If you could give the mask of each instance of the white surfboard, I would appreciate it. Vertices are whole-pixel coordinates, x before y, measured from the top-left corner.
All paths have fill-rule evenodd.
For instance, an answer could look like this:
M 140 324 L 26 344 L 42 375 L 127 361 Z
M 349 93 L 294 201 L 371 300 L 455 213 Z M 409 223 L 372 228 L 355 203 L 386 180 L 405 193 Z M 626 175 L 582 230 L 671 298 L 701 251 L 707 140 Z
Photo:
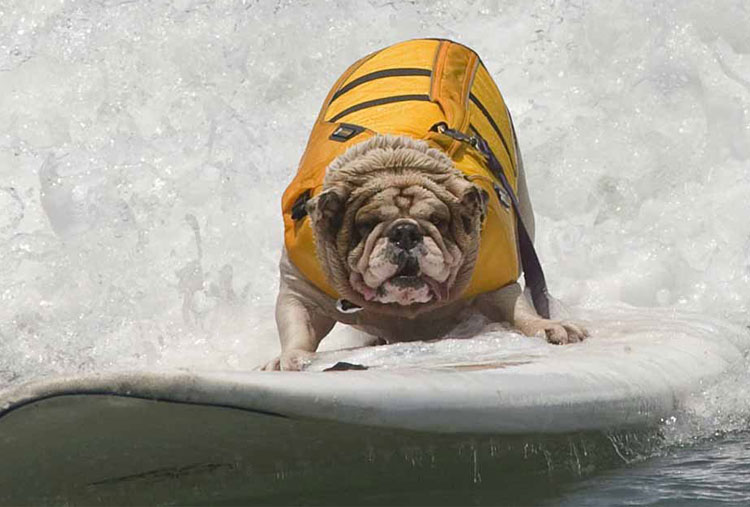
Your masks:
M 202 474 L 233 470 L 226 460 L 226 450 L 255 439 L 283 447 L 288 441 L 303 439 L 306 432 L 329 435 L 405 430 L 431 434 L 486 435 L 544 434 L 623 429 L 654 425 L 677 409 L 682 398 L 740 362 L 750 346 L 747 330 L 705 318 L 624 312 L 589 324 L 593 336 L 581 345 L 551 346 L 539 338 L 528 338 L 504 329 L 470 339 L 451 339 L 320 353 L 305 372 L 152 371 L 103 373 L 48 379 L 0 392 L 0 473 L 0 491 L 19 491 L 19 485 L 37 476 L 39 482 L 22 487 L 23 491 L 42 491 L 62 474 L 65 484 L 108 486 L 112 480 L 139 482 L 146 474 Z M 249 436 L 233 435 L 223 449 L 224 460 L 213 457 L 214 447 L 195 453 L 193 446 L 211 446 L 195 439 L 209 425 L 217 427 L 208 434 L 216 436 L 239 426 Z M 75 478 L 66 477 L 65 457 L 76 466 Z M 68 498 L 55 488 L 43 499 Z M 149 465 L 135 459 L 145 454 L 141 445 L 148 447 Z M 157 459 L 153 453 L 166 441 L 171 442 Z M 119 450 L 112 455 L 113 434 Z M 97 446 L 110 450 L 100 456 Z
M 92 394 L 211 405 L 218 405 L 294 418 L 308 418 L 363 425 L 446 433 L 498 433 L 564 432 L 625 427 L 654 423 L 673 411 L 683 395 L 738 363 L 750 346 L 750 334 L 741 328 L 702 318 L 692 321 L 684 315 L 676 319 L 621 314 L 618 319 L 591 324 L 593 337 L 583 343 L 564 346 L 549 345 L 542 338 L 529 338 L 504 329 L 471 339 L 450 339 L 431 342 L 414 342 L 320 353 L 304 372 L 216 371 L 191 370 L 118 372 L 54 378 L 22 386 L 0 393 L 0 426 L 9 413 L 29 404 L 39 405 L 43 400 L 76 394 Z

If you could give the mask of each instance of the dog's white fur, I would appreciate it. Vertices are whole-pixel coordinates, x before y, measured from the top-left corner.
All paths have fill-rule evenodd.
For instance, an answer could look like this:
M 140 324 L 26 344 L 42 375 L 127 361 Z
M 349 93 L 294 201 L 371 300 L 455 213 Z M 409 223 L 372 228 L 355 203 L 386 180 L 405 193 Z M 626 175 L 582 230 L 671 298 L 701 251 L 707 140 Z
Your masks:
M 545 333 L 549 342 L 562 344 L 580 341 L 587 336 L 586 330 L 573 323 L 541 318 L 529 303 L 518 282 L 468 300 L 457 298 L 433 309 L 414 314 L 386 314 L 366 308 L 353 314 L 338 312 L 335 301 L 307 280 L 290 261 L 285 250 L 280 261 L 280 291 L 277 299 L 276 318 L 281 344 L 281 354 L 262 367 L 266 370 L 297 370 L 302 368 L 337 321 L 351 325 L 388 342 L 439 338 L 453 329 L 470 310 L 479 311 L 494 322 L 508 322 L 527 336 Z M 357 178 L 366 178 L 368 167 L 400 167 L 424 170 L 444 170 L 446 162 L 452 166 L 450 159 L 437 150 L 425 148 L 426 144 L 407 137 L 381 136 L 351 149 L 332 163 L 326 173 L 325 189 L 335 186 L 342 179 L 358 185 Z M 366 247 L 370 250 L 356 258 L 367 258 L 367 266 L 350 265 L 350 284 L 367 299 L 376 298 L 370 291 L 384 283 L 393 275 L 394 265 L 382 261 L 386 244 L 376 240 Z M 439 282 L 456 277 L 455 254 L 446 245 L 438 246 L 430 236 L 419 259 L 420 269 Z M 429 301 L 431 297 L 425 287 L 410 291 L 385 286 L 380 297 L 382 303 L 396 302 L 406 307 Z M 534 219 L 519 151 L 518 196 L 521 217 L 533 241 L 534 233 Z M 321 262 L 326 261 L 318 249 Z M 342 270 L 341 266 L 327 267 Z

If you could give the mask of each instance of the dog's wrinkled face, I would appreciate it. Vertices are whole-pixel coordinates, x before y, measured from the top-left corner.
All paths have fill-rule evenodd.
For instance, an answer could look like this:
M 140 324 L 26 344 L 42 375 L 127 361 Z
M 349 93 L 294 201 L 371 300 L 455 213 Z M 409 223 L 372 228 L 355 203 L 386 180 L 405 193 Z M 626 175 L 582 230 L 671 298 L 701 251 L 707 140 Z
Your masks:
M 440 160 L 442 171 L 435 172 L 433 167 L 389 167 L 380 160 L 359 165 L 355 175 L 342 170 L 335 182 L 328 181 L 322 193 L 307 204 L 316 238 L 317 253 L 325 271 L 342 297 L 362 306 L 398 313 L 417 313 L 446 303 L 459 294 L 468 284 L 477 256 L 482 223 L 488 197 L 485 191 L 465 178 L 446 158 Z M 402 150 L 392 163 L 409 156 L 408 150 Z M 362 155 L 367 160 L 372 159 L 372 152 Z
M 375 194 L 356 212 L 354 221 L 356 244 L 348 254 L 347 259 L 350 270 L 349 282 L 366 300 L 384 303 L 395 303 L 403 306 L 446 299 L 464 256 L 450 230 L 451 215 L 449 207 L 430 191 L 420 186 L 387 188 Z

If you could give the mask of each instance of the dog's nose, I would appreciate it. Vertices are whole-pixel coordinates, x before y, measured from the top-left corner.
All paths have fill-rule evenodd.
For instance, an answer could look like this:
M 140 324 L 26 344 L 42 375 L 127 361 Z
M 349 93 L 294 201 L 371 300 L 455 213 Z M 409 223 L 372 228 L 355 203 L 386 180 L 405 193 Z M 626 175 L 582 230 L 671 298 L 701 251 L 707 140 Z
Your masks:
M 388 235 L 389 240 L 404 250 L 409 250 L 415 247 L 422 239 L 423 235 L 418 226 L 412 223 L 403 223 L 397 225 L 391 229 Z

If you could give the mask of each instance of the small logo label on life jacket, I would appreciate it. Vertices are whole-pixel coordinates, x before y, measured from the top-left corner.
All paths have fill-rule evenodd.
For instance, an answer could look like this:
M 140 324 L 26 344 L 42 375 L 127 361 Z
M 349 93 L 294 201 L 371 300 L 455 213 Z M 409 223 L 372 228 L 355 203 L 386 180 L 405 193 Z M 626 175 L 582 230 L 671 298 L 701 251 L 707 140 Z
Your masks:
M 329 139 L 340 142 L 344 142 L 352 138 L 362 132 L 364 128 L 360 126 L 346 123 L 341 123 L 334 131 L 330 136 Z

